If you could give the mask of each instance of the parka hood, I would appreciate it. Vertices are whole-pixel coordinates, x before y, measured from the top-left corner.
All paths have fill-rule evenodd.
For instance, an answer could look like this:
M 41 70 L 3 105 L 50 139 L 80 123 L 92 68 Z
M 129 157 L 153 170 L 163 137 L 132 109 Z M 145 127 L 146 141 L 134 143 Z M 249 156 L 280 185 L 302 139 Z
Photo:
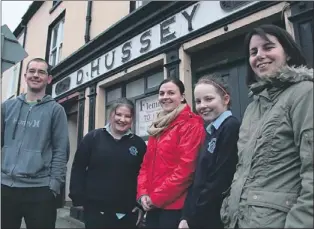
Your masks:
M 266 88 L 270 88 L 274 87 L 279 89 L 280 88 L 286 88 L 293 84 L 295 84 L 304 81 L 310 81 L 314 82 L 313 71 L 313 69 L 310 69 L 305 66 L 295 67 L 285 66 L 273 75 L 268 76 L 249 86 L 250 91 L 249 92 L 249 96 L 255 95 L 258 94 Z

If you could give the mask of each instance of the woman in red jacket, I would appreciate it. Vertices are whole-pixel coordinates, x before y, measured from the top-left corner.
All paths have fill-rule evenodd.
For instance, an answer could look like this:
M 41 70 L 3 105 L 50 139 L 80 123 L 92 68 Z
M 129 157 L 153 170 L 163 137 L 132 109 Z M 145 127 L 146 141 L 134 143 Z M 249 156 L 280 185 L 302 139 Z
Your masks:
M 156 119 L 148 129 L 149 137 L 147 148 L 138 178 L 137 198 L 140 203 L 147 212 L 146 221 L 147 228 L 177 228 L 181 217 L 181 213 L 187 193 L 188 188 L 191 184 L 194 171 L 197 154 L 205 136 L 203 121 L 200 117 L 194 114 L 186 103 L 184 96 L 185 89 L 183 84 L 180 80 L 176 79 L 167 79 L 162 82 L 159 87 L 159 101 L 163 110 L 158 114 Z

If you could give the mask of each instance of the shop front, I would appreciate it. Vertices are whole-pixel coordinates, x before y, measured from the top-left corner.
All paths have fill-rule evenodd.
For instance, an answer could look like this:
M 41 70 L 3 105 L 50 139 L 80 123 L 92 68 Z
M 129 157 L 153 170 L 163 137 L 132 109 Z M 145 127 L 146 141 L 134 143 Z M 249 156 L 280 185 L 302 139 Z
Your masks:
M 147 128 L 160 109 L 158 102 L 158 84 L 167 77 L 179 77 L 184 83 L 186 87 L 186 97 L 189 104 L 193 105 L 193 86 L 199 77 L 213 73 L 229 82 L 231 88 L 232 112 L 241 120 L 247 105 L 250 101 L 247 94 L 248 90 L 245 83 L 246 73 L 246 61 L 243 46 L 244 37 L 251 28 L 266 23 L 275 24 L 284 28 L 294 36 L 296 32 L 293 21 L 288 20 L 293 16 L 289 2 L 241 1 L 211 1 L 189 2 L 180 1 L 166 3 L 156 10 L 156 3 L 152 2 L 144 6 L 141 13 L 155 12 L 144 17 L 136 12 L 115 25 L 121 29 L 112 37 L 108 37 L 112 32 L 106 31 L 53 69 L 54 80 L 51 95 L 59 101 L 73 94 L 77 94 L 77 133 L 76 144 L 78 144 L 84 135 L 92 129 L 103 127 L 108 120 L 109 107 L 117 98 L 126 97 L 132 100 L 136 107 L 136 115 L 133 128 L 135 133 L 147 140 Z M 306 36 L 307 42 L 301 39 L 306 47 L 313 46 L 313 41 Z M 134 24 L 130 26 L 130 20 L 134 20 Z M 307 14 L 302 11 L 300 16 Z M 313 32 L 309 37 L 313 39 Z M 314 57 L 309 54 L 309 59 Z M 124 29 L 120 28 L 125 25 Z

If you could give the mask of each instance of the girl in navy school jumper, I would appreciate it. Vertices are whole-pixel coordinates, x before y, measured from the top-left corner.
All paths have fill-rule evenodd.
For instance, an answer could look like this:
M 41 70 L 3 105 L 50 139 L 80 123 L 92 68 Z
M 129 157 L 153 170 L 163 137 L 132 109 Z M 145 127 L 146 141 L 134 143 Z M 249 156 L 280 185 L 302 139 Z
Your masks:
M 195 87 L 194 94 L 196 107 L 196 111 L 201 115 L 205 122 L 206 134 L 206 139 L 203 146 L 199 152 L 194 180 L 191 186 L 185 203 L 179 228 L 223 228 L 220 215 L 220 210 L 224 195 L 230 186 L 233 178 L 238 160 L 237 151 L 237 144 L 240 122 L 232 114 L 230 110 L 231 101 L 228 87 L 220 78 L 213 76 L 205 76 L 199 80 Z
M 82 140 L 76 152 L 72 167 L 70 185 L 70 192 L 69 196 L 72 200 L 74 206 L 80 206 L 84 208 L 85 228 L 135 228 L 141 220 L 143 213 L 137 206 L 136 197 L 137 178 L 144 155 L 146 151 L 146 144 L 141 138 L 131 132 L 132 121 L 134 116 L 134 103 L 125 98 L 121 98 L 113 103 L 110 113 L 110 122 L 103 128 L 96 129 L 89 132 Z

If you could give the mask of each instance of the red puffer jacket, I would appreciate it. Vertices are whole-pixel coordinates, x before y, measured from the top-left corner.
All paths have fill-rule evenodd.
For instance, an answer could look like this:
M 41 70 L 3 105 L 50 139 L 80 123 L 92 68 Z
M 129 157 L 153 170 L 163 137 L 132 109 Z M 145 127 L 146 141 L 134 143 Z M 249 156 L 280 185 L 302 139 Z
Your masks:
M 199 149 L 205 138 L 205 132 L 202 118 L 192 112 L 188 104 L 166 129 L 162 133 L 159 138 L 149 137 L 147 149 L 140 171 L 138 178 L 137 199 L 144 195 L 148 195 L 156 207 L 164 209 L 182 209 L 187 194 L 188 188 L 192 182 L 193 175 L 195 170 L 197 156 Z

